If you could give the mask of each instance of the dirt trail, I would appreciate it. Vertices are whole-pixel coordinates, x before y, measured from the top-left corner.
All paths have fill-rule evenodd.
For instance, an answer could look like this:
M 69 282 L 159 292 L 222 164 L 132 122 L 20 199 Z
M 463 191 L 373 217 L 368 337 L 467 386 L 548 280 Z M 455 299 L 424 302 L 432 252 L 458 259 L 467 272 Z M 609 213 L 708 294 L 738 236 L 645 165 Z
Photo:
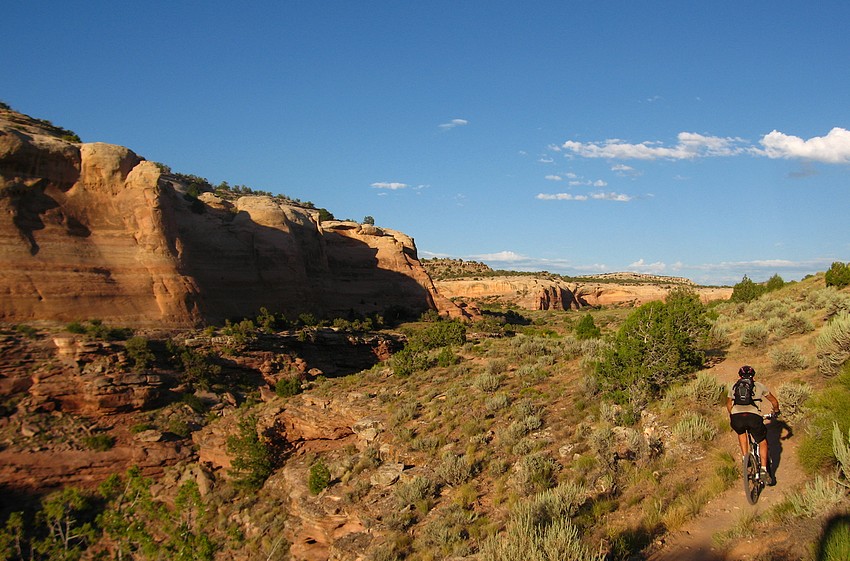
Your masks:
M 720 547 L 712 540 L 716 534 L 732 529 L 746 516 L 762 514 L 781 501 L 788 492 L 799 487 L 807 481 L 808 477 L 798 462 L 796 450 L 800 435 L 789 435 L 789 428 L 783 421 L 772 423 L 768 430 L 768 439 L 771 450 L 770 455 L 776 469 L 776 485 L 764 489 L 757 504 L 751 506 L 744 495 L 743 484 L 740 479 L 729 489 L 708 503 L 699 515 L 674 532 L 665 537 L 663 545 L 656 546 L 645 560 L 650 561 L 743 561 L 756 558 L 767 551 L 770 546 L 765 540 L 744 538 L 740 540 L 733 540 L 730 546 Z M 735 434 L 730 431 L 726 433 L 729 447 L 723 446 L 737 458 L 741 458 Z M 729 382 L 726 376 L 717 376 L 722 382 Z M 781 532 L 776 532 L 774 538 L 781 538 Z M 730 369 L 721 367 L 722 371 Z

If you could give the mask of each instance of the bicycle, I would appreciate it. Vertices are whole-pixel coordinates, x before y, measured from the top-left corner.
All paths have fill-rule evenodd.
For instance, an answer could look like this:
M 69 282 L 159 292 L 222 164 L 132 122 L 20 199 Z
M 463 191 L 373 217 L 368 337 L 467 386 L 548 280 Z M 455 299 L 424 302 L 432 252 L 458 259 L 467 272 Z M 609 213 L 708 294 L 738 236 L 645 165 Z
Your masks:
M 761 463 L 759 445 L 755 441 L 752 435 L 747 431 L 749 446 L 749 453 L 743 457 L 743 482 L 745 495 L 750 505 L 756 504 L 763 489 L 767 482 L 761 475 L 760 469 Z M 775 418 L 777 414 L 769 414 L 761 416 L 766 420 L 771 420 Z M 770 458 L 768 454 L 767 470 L 769 474 L 771 471 Z

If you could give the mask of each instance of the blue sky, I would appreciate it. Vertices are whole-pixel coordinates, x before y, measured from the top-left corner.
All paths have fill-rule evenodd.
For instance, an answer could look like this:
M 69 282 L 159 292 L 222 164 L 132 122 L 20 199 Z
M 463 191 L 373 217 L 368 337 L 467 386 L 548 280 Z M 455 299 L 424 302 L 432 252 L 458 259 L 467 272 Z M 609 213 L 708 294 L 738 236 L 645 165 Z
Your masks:
M 374 216 L 376 224 L 414 236 L 421 257 L 443 256 L 482 261 L 495 268 L 547 271 L 572 275 L 625 270 L 687 277 L 704 284 L 735 284 L 745 275 L 760 282 L 777 273 L 789 281 L 828 268 L 832 261 L 850 261 L 850 38 L 850 3 L 842 1 L 658 2 L 344 1 L 259 2 L 13 2 L 5 6 L 0 99 L 18 110 L 72 129 L 85 141 L 121 144 L 176 171 L 283 194 L 325 207 L 340 219 Z

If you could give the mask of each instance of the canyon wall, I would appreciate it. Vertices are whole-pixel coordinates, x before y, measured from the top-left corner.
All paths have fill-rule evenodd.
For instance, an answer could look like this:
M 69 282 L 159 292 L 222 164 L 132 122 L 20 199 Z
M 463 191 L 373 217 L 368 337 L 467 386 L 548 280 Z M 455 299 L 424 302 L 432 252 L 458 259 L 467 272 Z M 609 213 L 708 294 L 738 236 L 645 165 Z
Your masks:
M 651 283 L 583 282 L 574 282 L 523 275 L 436 280 L 435 284 L 440 294 L 451 299 L 466 300 L 480 304 L 490 303 L 515 306 L 529 310 L 566 310 L 600 306 L 638 306 L 653 300 L 663 300 L 672 288 L 684 287 L 698 294 L 704 303 L 714 300 L 725 300 L 731 296 L 732 287 L 700 287 L 684 282 L 663 282 L 659 278 Z
M 414 315 L 435 308 L 445 315 L 460 316 L 461 310 L 439 295 L 419 261 L 413 240 L 402 233 L 350 222 L 321 222 L 317 211 L 266 196 L 246 196 L 230 202 L 206 193 L 197 198 L 187 195 L 185 186 L 127 148 L 101 143 L 74 143 L 60 138 L 43 122 L 0 108 L 0 322 L 67 321 L 96 318 L 111 324 L 130 326 L 189 326 L 255 315 L 261 307 L 291 318 L 305 312 L 326 318 L 404 310 Z

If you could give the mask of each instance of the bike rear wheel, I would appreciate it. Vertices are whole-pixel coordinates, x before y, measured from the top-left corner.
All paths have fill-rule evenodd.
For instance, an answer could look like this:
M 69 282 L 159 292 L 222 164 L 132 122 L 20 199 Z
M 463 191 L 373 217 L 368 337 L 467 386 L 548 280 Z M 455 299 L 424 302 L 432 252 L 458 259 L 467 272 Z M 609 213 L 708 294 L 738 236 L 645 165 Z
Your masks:
M 745 496 L 750 504 L 754 505 L 758 500 L 762 487 L 761 481 L 758 478 L 760 467 L 753 454 L 750 453 L 743 457 L 743 480 Z

